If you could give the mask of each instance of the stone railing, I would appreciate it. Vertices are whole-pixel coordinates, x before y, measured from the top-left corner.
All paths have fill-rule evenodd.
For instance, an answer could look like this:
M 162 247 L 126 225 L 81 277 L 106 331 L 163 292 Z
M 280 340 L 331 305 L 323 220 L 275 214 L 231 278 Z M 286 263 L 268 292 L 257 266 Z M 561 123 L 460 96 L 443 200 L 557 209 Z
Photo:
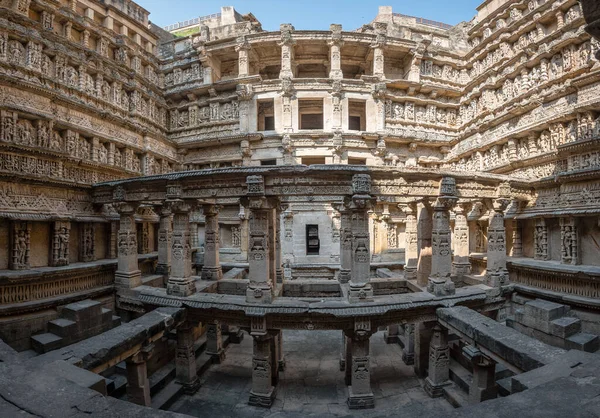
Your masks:
M 114 272 L 117 265 L 114 261 L 110 260 L 104 264 L 92 266 L 86 263 L 81 266 L 71 266 L 67 268 L 43 268 L 31 270 L 24 272 L 9 272 L 0 275 L 0 306 L 32 302 L 72 294 L 106 286 L 111 286 L 114 282 Z
M 557 262 L 546 262 L 520 259 L 509 261 L 507 265 L 510 275 L 511 282 L 548 291 L 577 296 L 585 298 L 600 298 L 600 268 L 592 266 L 570 266 L 558 264 Z

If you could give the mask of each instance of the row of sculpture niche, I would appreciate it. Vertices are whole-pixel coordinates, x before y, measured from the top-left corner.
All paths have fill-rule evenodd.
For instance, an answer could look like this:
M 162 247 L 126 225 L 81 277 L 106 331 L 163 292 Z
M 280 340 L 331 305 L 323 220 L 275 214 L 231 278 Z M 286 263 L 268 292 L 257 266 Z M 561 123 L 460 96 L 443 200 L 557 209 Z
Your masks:
M 54 129 L 53 122 L 39 119 L 34 121 L 20 118 L 16 112 L 2 111 L 2 116 L 0 137 L 4 142 L 46 149 L 59 152 L 63 152 L 74 158 L 93 161 L 118 167 L 131 171 L 141 173 L 140 155 L 130 148 L 118 147 L 113 142 L 105 142 L 92 138 L 87 138 L 72 130 L 65 130 L 61 131 Z M 148 174 L 162 174 L 172 171 L 172 166 L 166 159 L 160 160 L 148 153 L 145 162 L 146 166 L 144 172 Z
M 555 123 L 550 125 L 548 129 L 543 131 L 538 135 L 531 135 L 526 138 L 512 139 L 503 144 L 497 144 L 482 152 L 478 151 L 457 161 L 445 165 L 445 167 L 458 171 L 479 171 L 484 168 L 488 169 L 504 165 L 517 160 L 522 160 L 537 155 L 556 150 L 558 146 L 572 142 L 600 137 L 600 117 L 596 118 L 592 112 L 587 112 L 576 115 L 578 119 L 574 119 L 568 123 Z M 576 161 L 573 167 L 569 167 L 569 169 L 589 168 L 600 164 L 595 152 L 589 152 L 580 157 L 572 155 L 571 159 Z
M 116 78 L 119 72 L 109 71 L 100 61 L 96 62 L 92 60 L 81 63 L 70 63 L 67 57 L 59 54 L 52 56 L 43 51 L 43 45 L 30 40 L 25 47 L 22 42 L 14 39 L 8 40 L 7 33 L 0 33 L 0 61 L 5 60 L 9 62 L 38 72 L 54 82 L 62 83 L 66 87 L 70 88 L 64 94 L 73 94 L 78 91 L 83 92 L 92 97 L 112 104 L 127 112 L 134 112 L 153 121 L 161 126 L 166 127 L 167 112 L 165 107 L 158 104 L 163 98 L 148 97 L 139 90 L 134 88 L 127 90 L 122 85 L 129 82 L 123 76 Z M 152 94 L 150 89 L 143 89 L 148 94 Z M 93 75 L 88 73 L 89 68 L 94 71 Z M 91 106 L 96 102 L 90 102 Z
M 31 223 L 24 221 L 14 221 L 12 228 L 12 251 L 11 268 L 18 270 L 30 268 L 31 228 Z M 52 256 L 51 261 L 51 266 L 63 266 L 69 264 L 70 254 L 70 223 L 58 221 L 54 223 L 54 230 L 52 238 L 51 249 Z M 95 260 L 95 226 L 91 223 L 83 223 L 80 231 L 79 260 L 85 262 Z
M 474 36 L 469 42 L 472 49 L 480 45 L 482 41 L 492 36 L 494 32 L 500 31 L 515 22 L 523 18 L 523 12 L 516 3 L 514 7 L 510 8 L 507 18 L 504 14 L 500 14 L 496 19 L 492 19 L 484 25 L 482 36 Z M 559 28 L 563 24 L 567 24 L 583 16 L 582 15 L 580 4 L 575 4 L 564 13 L 560 12 L 559 15 L 562 22 L 557 22 Z M 532 13 L 539 7 L 550 0 L 529 0 L 526 14 Z M 525 40 L 520 39 L 524 36 L 528 38 L 528 34 L 520 36 L 517 42 L 522 48 L 526 47 L 528 42 L 531 42 L 531 38 Z
M 170 121 L 170 128 L 174 129 L 190 127 L 205 123 L 223 121 L 237 121 L 239 118 L 239 102 L 235 99 L 234 101 L 223 103 L 213 103 L 200 107 L 194 105 L 184 110 L 171 110 L 169 119 Z

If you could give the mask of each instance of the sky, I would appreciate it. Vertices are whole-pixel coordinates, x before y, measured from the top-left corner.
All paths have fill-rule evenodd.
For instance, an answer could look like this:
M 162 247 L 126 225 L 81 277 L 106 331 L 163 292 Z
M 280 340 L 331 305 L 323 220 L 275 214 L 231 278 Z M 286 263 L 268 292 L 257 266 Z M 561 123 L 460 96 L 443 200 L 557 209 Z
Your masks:
M 250 12 L 262 23 L 263 29 L 269 31 L 279 30 L 280 23 L 292 23 L 297 30 L 328 30 L 331 23 L 343 24 L 343 29 L 351 31 L 373 20 L 377 14 L 379 5 L 392 5 L 393 12 L 424 18 L 454 25 L 462 21 L 470 21 L 476 14 L 476 8 L 483 0 L 381 0 L 377 2 L 370 0 L 137 0 L 136 2 L 150 12 L 150 21 L 162 27 L 193 18 L 220 12 L 221 6 L 233 6 L 241 15 Z

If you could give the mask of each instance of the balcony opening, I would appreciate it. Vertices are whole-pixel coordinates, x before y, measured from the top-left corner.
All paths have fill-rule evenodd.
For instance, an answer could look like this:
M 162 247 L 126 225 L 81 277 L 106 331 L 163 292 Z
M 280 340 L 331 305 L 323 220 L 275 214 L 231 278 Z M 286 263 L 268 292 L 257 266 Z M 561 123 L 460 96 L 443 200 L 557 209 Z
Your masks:
M 366 130 L 366 101 L 358 101 L 350 100 L 348 107 L 348 129 L 352 131 L 362 131 Z
M 323 99 L 299 100 L 299 109 L 300 129 L 305 130 L 322 130 L 324 122 L 323 113 Z
M 366 159 L 364 158 L 348 158 L 348 164 L 351 165 L 366 165 Z
M 303 157 L 301 161 L 303 165 L 308 165 L 325 164 L 325 157 L 313 156 L 309 156 L 311 157 Z
M 258 101 L 257 131 L 271 131 L 275 130 L 274 102 L 273 98 L 266 100 L 262 100 Z
M 277 165 L 277 163 L 276 159 L 269 159 L 267 160 L 261 160 L 261 166 L 270 166 Z

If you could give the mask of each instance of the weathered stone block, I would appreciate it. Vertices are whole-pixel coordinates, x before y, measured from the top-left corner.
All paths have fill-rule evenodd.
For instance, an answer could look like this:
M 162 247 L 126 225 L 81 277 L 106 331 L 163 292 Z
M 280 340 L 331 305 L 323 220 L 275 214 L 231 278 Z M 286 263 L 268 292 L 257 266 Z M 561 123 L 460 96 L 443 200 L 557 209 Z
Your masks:
M 600 338 L 596 335 L 585 333 L 579 333 L 566 338 L 566 348 L 571 349 L 575 349 L 593 353 L 600 349 Z
M 38 353 L 42 354 L 62 347 L 63 343 L 63 338 L 54 334 L 50 333 L 45 333 L 37 335 L 31 337 L 31 344 L 33 349 Z
M 85 300 L 67 305 L 63 308 L 62 317 L 76 322 L 79 322 L 84 320 L 93 318 L 102 314 L 102 304 L 99 302 L 91 300 Z
M 531 317 L 537 320 L 546 321 L 546 322 L 563 317 L 570 311 L 568 306 L 540 299 L 537 299 L 524 304 L 524 312 L 526 317 Z
M 570 317 L 564 317 L 551 321 L 550 333 L 561 338 L 566 338 L 571 336 L 581 331 L 581 322 L 578 318 Z
M 60 318 L 55 320 L 48 322 L 48 329 L 49 333 L 51 333 L 67 339 L 71 338 L 77 330 L 76 322 L 64 318 Z

